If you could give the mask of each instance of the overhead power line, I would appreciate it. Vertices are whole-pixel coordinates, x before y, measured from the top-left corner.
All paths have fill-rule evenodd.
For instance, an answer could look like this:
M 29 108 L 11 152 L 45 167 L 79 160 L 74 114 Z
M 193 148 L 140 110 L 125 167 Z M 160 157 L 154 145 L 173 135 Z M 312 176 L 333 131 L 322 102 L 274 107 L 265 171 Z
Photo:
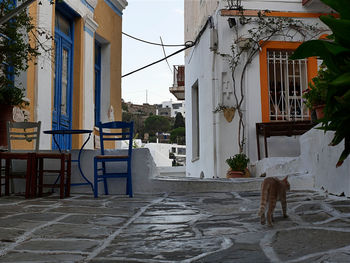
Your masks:
M 187 49 L 192 47 L 194 45 L 193 44 L 186 46 L 186 47 L 179 50 L 163 58 L 152 63 L 138 69 L 128 73 L 122 76 L 122 78 L 137 72 L 153 65 L 158 63 L 171 57 Z
M 213 27 L 213 23 L 212 18 L 213 17 L 209 16 L 205 24 L 199 32 L 196 37 L 194 41 L 188 41 L 184 43 L 186 44 L 180 45 L 171 45 L 174 46 L 185 46 L 185 47 L 167 56 L 152 63 L 140 68 L 128 73 L 124 75 L 122 75 L 122 78 L 130 75 L 146 68 L 156 64 L 173 56 L 185 50 L 194 46 L 199 42 L 201 37 L 205 31 L 207 27 L 208 26 Z M 159 45 L 165 47 L 170 45 L 161 45 L 163 44 L 149 42 L 147 43 Z M 128 36 L 136 39 L 135 37 L 133 37 L 123 32 L 121 33 L 124 34 Z M 145 42 L 147 42 L 146 41 L 139 39 L 136 40 L 139 40 Z
M 170 72 L 173 73 L 170 65 L 167 59 L 166 60 L 166 61 L 168 65 Z M 166 54 L 164 46 L 162 46 L 163 51 L 164 55 L 165 58 L 166 56 Z M 160 40 L 163 45 L 163 43 L 162 38 L 160 36 Z
M 157 43 L 144 40 L 130 35 L 124 32 L 121 33 L 129 37 L 138 41 L 140 41 L 148 44 L 161 46 L 166 47 L 177 47 L 186 46 L 186 44 L 178 44 L 168 45 L 161 43 Z

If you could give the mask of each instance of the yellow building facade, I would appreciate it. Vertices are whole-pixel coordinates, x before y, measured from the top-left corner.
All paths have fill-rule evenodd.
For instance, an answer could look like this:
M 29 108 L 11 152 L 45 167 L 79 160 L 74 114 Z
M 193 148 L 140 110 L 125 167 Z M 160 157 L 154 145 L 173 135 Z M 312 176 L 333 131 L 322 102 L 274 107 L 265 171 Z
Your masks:
M 31 63 L 26 73 L 26 94 L 30 101 L 29 112 L 29 121 L 42 121 L 42 131 L 64 129 L 83 129 L 97 131 L 96 126 L 98 121 L 104 122 L 114 120 L 121 120 L 121 68 L 122 46 L 122 21 L 123 11 L 127 5 L 127 1 L 123 0 L 65 0 L 54 4 L 50 1 L 35 1 L 28 9 L 36 26 L 45 30 L 48 34 L 36 36 L 43 45 L 42 54 L 36 61 Z M 62 148 L 71 149 L 79 149 L 86 138 L 87 134 L 70 136 L 59 142 Z M 51 136 L 42 133 L 40 140 L 40 149 L 51 149 L 55 147 Z M 90 139 L 85 147 L 92 149 L 97 146 L 95 140 Z M 49 34 L 53 39 L 46 39 Z

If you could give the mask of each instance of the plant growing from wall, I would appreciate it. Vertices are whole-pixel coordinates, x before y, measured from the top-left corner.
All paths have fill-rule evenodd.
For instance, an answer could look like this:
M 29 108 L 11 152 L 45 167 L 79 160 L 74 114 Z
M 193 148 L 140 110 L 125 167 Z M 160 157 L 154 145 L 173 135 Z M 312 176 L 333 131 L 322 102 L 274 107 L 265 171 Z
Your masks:
M 26 9 L 21 10 L 13 18 L 1 25 L 0 30 L 0 59 L 1 63 L 0 70 L 0 104 L 21 107 L 29 104 L 25 97 L 25 93 L 21 84 L 14 81 L 16 76 L 19 76 L 20 73 L 27 70 L 29 61 L 33 61 L 43 52 L 51 55 L 51 48 L 49 48 L 45 45 L 46 41 L 51 43 L 52 37 L 47 31 L 36 26 L 34 26 L 32 17 L 28 13 Z M 0 2 L 0 17 L 3 17 L 13 10 L 15 0 L 4 0 Z M 38 36 L 44 36 L 45 41 L 39 41 Z
M 245 98 L 244 81 L 248 67 L 252 61 L 267 41 L 274 40 L 277 38 L 286 41 L 292 41 L 297 36 L 302 36 L 303 40 L 312 39 L 328 29 L 320 28 L 316 25 L 306 25 L 302 20 L 285 17 L 278 17 L 266 16 L 271 11 L 259 11 L 256 17 L 249 17 L 245 16 L 242 6 L 236 6 L 237 13 L 236 20 L 236 24 L 233 28 L 234 32 L 233 39 L 233 43 L 231 47 L 231 54 L 219 54 L 228 60 L 231 71 L 232 78 L 233 92 L 235 103 L 234 107 L 238 115 L 239 119 L 238 137 L 239 153 L 243 153 L 246 138 L 245 131 L 244 112 L 243 105 Z M 246 26 L 248 30 L 246 33 L 241 33 Z
M 321 129 L 325 131 L 334 131 L 335 133 L 330 145 L 335 146 L 344 140 L 344 148 L 336 165 L 338 168 L 350 154 L 350 9 L 348 0 L 320 0 L 338 12 L 341 16 L 338 18 L 331 16 L 321 16 L 320 19 L 332 30 L 332 34 L 326 39 L 308 41 L 302 44 L 295 52 L 292 57 L 294 59 L 307 58 L 305 57 L 316 56 L 322 59 L 327 68 L 327 75 L 319 75 L 327 85 L 325 87 L 326 92 L 325 101 L 324 117 L 320 120 L 322 125 Z

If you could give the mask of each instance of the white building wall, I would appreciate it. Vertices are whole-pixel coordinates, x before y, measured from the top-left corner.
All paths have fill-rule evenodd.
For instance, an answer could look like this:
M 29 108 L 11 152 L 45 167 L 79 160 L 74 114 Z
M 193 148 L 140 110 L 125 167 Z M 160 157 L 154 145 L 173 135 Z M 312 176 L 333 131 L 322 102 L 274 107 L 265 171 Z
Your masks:
M 43 131 L 52 129 L 52 107 L 53 107 L 51 98 L 53 97 L 52 90 L 53 92 L 52 85 L 53 85 L 52 80 L 52 64 L 53 62 L 50 55 L 43 55 L 37 58 L 37 62 L 38 64 L 36 73 L 35 94 L 36 94 L 34 103 L 34 110 L 35 108 L 34 116 L 34 121 L 41 121 L 41 126 L 40 145 L 40 149 L 51 149 L 51 136 L 45 135 L 41 132 Z M 50 5 L 49 1 L 42 1 L 42 4 L 37 6 L 38 18 L 37 24 L 44 28 L 52 35 L 52 11 L 53 5 Z M 44 36 L 38 36 L 40 42 L 45 42 L 47 47 L 51 49 L 51 41 L 44 41 Z M 45 50 L 41 52 L 45 54 Z
M 190 51 L 190 55 L 185 58 L 186 59 L 185 76 L 186 74 L 185 85 L 186 117 L 186 145 L 187 149 L 186 162 L 186 176 L 199 177 L 203 171 L 205 177 L 212 177 L 215 173 L 215 162 L 216 156 L 214 156 L 214 129 L 213 125 L 214 117 L 212 112 L 214 108 L 212 92 L 213 91 L 212 86 L 212 54 L 208 53 L 209 37 L 209 32 L 208 30 L 204 32 L 200 41 L 196 47 Z M 192 106 L 191 88 L 198 80 L 199 108 L 199 142 L 200 146 L 199 159 L 195 160 L 192 155 Z
M 95 43 L 94 34 L 98 25 L 93 19 L 91 15 L 86 15 L 84 18 L 84 77 L 83 75 L 84 83 L 84 90 L 83 111 L 84 109 L 83 118 L 83 129 L 93 130 L 95 125 L 94 109 L 95 108 L 91 106 L 94 105 L 94 70 L 95 72 L 94 65 L 94 41 Z M 94 144 L 93 140 L 89 140 L 85 147 L 88 149 L 94 149 Z M 84 141 L 90 136 L 86 134 L 84 137 Z
M 225 120 L 222 113 L 213 113 L 214 109 L 220 104 L 235 106 L 232 84 L 231 70 L 226 59 L 210 50 L 210 35 L 212 30 L 208 26 L 196 46 L 188 51 L 185 57 L 186 78 L 185 83 L 186 119 L 186 140 L 187 144 L 186 175 L 197 177 L 203 172 L 205 177 L 209 178 L 214 176 L 225 177 L 229 167 L 224 160 L 239 152 L 238 141 L 238 114 L 230 124 Z M 259 55 L 257 54 L 248 68 L 244 82 L 245 100 L 243 104 L 244 118 L 246 126 L 246 142 L 244 151 L 254 163 L 257 158 L 256 129 L 255 124 L 262 121 L 261 110 L 260 69 Z M 199 114 L 200 136 L 200 156 L 198 160 L 192 161 L 192 118 L 191 91 L 192 87 L 197 80 L 199 85 Z M 212 13 L 213 23 L 218 33 L 218 54 L 231 54 L 231 46 L 233 42 L 233 29 L 229 28 L 227 17 L 221 16 L 219 10 Z M 296 137 L 273 137 L 268 140 L 269 156 L 298 156 L 301 151 Z M 279 11 L 294 11 L 301 12 L 310 11 L 311 7 L 307 8 L 303 7 L 300 1 L 272 1 L 241 1 L 245 9 L 267 9 Z M 306 23 L 315 23 L 320 20 L 314 18 L 302 19 Z M 236 74 L 236 86 L 239 91 L 240 74 Z M 243 28 L 239 25 L 241 34 L 247 32 L 248 26 Z M 226 6 L 226 1 L 221 1 L 219 9 Z M 302 41 L 301 37 L 297 37 L 292 41 Z M 318 12 L 327 10 L 318 8 Z M 243 56 L 241 64 L 245 62 Z M 272 39 L 281 41 L 282 39 Z
M 300 157 L 301 161 L 301 166 L 307 170 L 309 174 L 313 175 L 315 178 L 315 187 L 318 189 L 322 189 L 329 193 L 339 195 L 343 194 L 348 197 L 350 197 L 350 157 L 348 157 L 340 167 L 336 168 L 336 164 L 344 148 L 344 140 L 336 146 L 329 146 L 329 145 L 333 138 L 335 132 L 328 132 L 324 135 L 324 131 L 313 129 L 300 137 L 301 153 Z
M 144 148 L 148 148 L 150 152 L 157 167 L 167 167 L 172 166 L 172 161 L 173 160 L 169 159 L 169 152 L 170 152 L 173 145 L 172 144 L 156 143 L 148 143 L 144 145 Z

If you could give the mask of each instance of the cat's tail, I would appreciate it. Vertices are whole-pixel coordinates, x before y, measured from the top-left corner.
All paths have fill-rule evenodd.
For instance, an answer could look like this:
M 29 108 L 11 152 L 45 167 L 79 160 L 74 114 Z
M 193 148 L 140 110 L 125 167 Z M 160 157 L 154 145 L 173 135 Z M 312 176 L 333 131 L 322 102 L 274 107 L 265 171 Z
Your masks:
M 263 183 L 262 185 L 261 196 L 260 209 L 258 215 L 261 216 L 265 213 L 267 201 L 269 188 L 269 184 L 265 184 Z

